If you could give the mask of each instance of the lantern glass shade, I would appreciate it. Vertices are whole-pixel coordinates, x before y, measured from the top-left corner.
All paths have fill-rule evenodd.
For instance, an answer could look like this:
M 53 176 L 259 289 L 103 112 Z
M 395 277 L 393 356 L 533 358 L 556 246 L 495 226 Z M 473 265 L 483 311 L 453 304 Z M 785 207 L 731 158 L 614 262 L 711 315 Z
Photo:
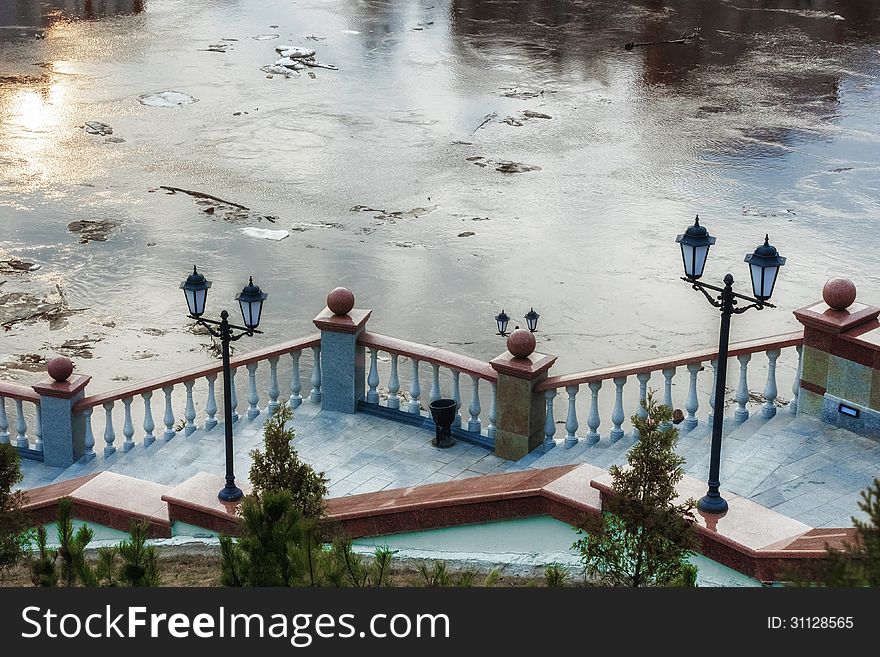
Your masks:
M 716 238 L 709 235 L 705 227 L 701 226 L 697 215 L 694 225 L 689 227 L 686 232 L 677 236 L 676 242 L 680 244 L 686 278 L 694 280 L 699 279 L 703 273 L 708 254 L 709 247 L 715 243 Z
M 507 331 L 507 327 L 511 318 L 502 309 L 501 313 L 495 317 L 495 322 L 496 320 L 499 335 L 505 335 Z
M 192 317 L 199 317 L 205 312 L 207 293 L 212 284 L 210 281 L 206 280 L 202 274 L 198 273 L 194 265 L 193 273 L 179 286 L 184 292 L 189 312 Z
M 764 301 L 769 300 L 772 295 L 779 272 L 779 268 L 785 264 L 786 258 L 779 255 L 777 249 L 769 244 L 769 236 L 765 236 L 765 242 L 756 249 L 754 253 L 746 255 L 744 261 L 749 264 L 754 296 L 759 300 Z
M 532 307 L 529 312 L 524 316 L 527 322 L 527 327 L 529 331 L 534 332 L 537 330 L 537 326 L 538 320 L 540 316 Z
M 249 329 L 256 329 L 259 325 L 261 317 L 262 306 L 268 294 L 261 291 L 259 287 L 254 284 L 251 277 L 248 285 L 243 288 L 242 292 L 236 295 L 236 300 L 239 301 L 244 324 Z

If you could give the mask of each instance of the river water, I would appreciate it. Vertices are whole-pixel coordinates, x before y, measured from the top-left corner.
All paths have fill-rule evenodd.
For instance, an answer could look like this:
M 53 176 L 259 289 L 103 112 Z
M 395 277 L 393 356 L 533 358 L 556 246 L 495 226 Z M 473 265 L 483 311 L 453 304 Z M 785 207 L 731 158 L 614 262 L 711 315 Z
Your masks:
M 718 316 L 702 297 L 680 281 L 681 259 L 674 238 L 698 215 L 718 241 L 709 258 L 706 280 L 719 280 L 730 270 L 749 293 L 743 257 L 768 235 L 787 260 L 773 298 L 780 308 L 735 317 L 731 339 L 747 339 L 799 328 L 790 311 L 819 299 L 823 282 L 836 274 L 853 278 L 862 301 L 880 303 L 880 121 L 880 1 L 759 2 L 736 0 L 514 2 L 496 1 L 212 0 L 1 0 L 0 5 L 0 257 L 41 264 L 39 271 L 3 275 L 0 301 L 17 292 L 57 301 L 59 288 L 73 314 L 12 324 L 0 336 L 1 378 L 30 382 L 41 375 L 19 362 L 55 355 L 66 342 L 79 370 L 95 376 L 94 391 L 206 362 L 205 338 L 186 331 L 184 298 L 177 288 L 194 263 L 210 278 L 209 313 L 217 315 L 251 276 L 269 295 L 257 347 L 306 334 L 329 289 L 341 284 L 355 291 L 358 307 L 373 308 L 370 329 L 486 359 L 504 351 L 492 318 L 502 308 L 518 319 L 532 306 L 541 313 L 539 350 L 560 355 L 558 373 L 687 351 L 716 343 Z M 282 43 L 308 47 L 339 70 L 311 69 L 290 80 L 262 72 Z M 83 242 L 67 226 L 74 221 L 112 222 L 106 241 Z M 143 105 L 139 96 L 168 90 L 191 95 L 197 102 L 168 108 Z M 159 189 L 163 185 L 203 192 L 248 207 L 236 217 L 225 207 Z M 290 231 L 282 242 L 246 235 L 247 227 Z M 624 43 L 672 40 L 697 29 L 700 35 L 683 43 L 624 48 Z M 118 142 L 84 131 L 85 121 L 109 123 Z M 496 170 L 507 160 L 537 168 L 519 173 Z

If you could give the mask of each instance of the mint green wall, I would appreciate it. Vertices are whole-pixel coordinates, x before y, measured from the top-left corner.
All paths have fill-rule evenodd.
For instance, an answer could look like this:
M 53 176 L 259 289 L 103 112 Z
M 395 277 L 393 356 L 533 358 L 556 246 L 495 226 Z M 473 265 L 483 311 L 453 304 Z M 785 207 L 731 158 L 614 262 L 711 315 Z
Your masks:
M 129 538 L 129 534 L 115 529 L 98 524 L 83 521 L 73 518 L 72 522 L 74 529 L 74 533 L 84 526 L 91 528 L 94 533 L 93 541 L 113 541 L 118 542 Z M 49 547 L 56 547 L 60 544 L 57 539 L 57 527 L 55 522 L 44 524 L 47 534 L 47 543 Z M 32 547 L 36 550 L 36 544 L 34 540 Z
M 494 562 L 511 566 L 534 567 L 553 562 L 559 562 L 571 568 L 579 568 L 578 556 L 570 548 L 578 536 L 574 528 L 567 524 L 546 516 L 459 526 L 357 539 L 353 544 L 364 549 L 387 547 L 398 552 L 398 557 Z M 698 586 L 761 586 L 759 581 L 700 555 L 695 555 L 690 559 L 698 568 Z

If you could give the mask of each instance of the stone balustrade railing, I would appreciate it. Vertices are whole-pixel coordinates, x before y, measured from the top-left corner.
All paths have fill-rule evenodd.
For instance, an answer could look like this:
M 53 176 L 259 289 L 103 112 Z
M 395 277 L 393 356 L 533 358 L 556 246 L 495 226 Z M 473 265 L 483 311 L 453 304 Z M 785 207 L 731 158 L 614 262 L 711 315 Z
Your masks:
M 103 436 L 103 456 L 108 457 L 119 448 L 126 453 L 135 446 L 135 418 L 143 429 L 142 445 L 147 448 L 158 439 L 166 442 L 172 439 L 181 431 L 187 437 L 200 428 L 209 431 L 218 425 L 218 397 L 222 398 L 222 392 L 215 391 L 218 374 L 222 372 L 222 365 L 213 363 L 167 376 L 133 384 L 104 393 L 84 397 L 73 405 L 73 413 L 82 418 L 83 436 L 83 462 L 95 458 L 94 408 L 103 408 L 103 425 L 97 433 Z M 236 372 L 244 367 L 247 373 L 247 408 L 241 412 L 251 421 L 265 410 L 271 415 L 283 403 L 278 371 L 281 360 L 289 358 L 289 376 L 283 379 L 290 395 L 284 394 L 293 409 L 303 402 L 300 358 L 304 350 L 312 350 L 311 392 L 306 395 L 313 402 L 321 402 L 320 336 L 313 335 L 232 357 L 230 361 L 232 386 L 232 422 L 239 420 Z M 258 367 L 264 363 L 268 364 L 268 402 L 264 409 L 260 409 L 260 392 L 257 380 Z M 117 430 L 120 413 L 123 441 L 117 446 Z M 179 422 L 174 399 L 183 406 L 183 420 Z M 197 402 L 204 412 L 200 417 L 196 410 L 198 393 L 205 393 Z M 162 404 L 161 410 L 155 408 L 157 401 Z M 136 399 L 140 407 L 133 412 Z
M 697 415 L 700 407 L 700 373 L 705 370 L 704 363 L 710 363 L 713 374 L 711 385 L 701 386 L 707 392 L 709 426 L 716 408 L 714 376 L 718 350 L 706 349 L 662 359 L 646 360 L 625 365 L 560 376 L 550 376 L 535 387 L 535 391 L 544 394 L 546 406 L 544 448 L 549 449 L 556 445 L 557 419 L 555 399 L 561 390 L 568 396 L 563 411 L 565 434 L 563 444 L 569 448 L 583 439 L 592 445 L 601 439 L 602 411 L 611 406 L 610 418 L 611 426 L 606 438 L 613 443 L 625 435 L 626 407 L 643 417 L 648 413 L 641 404 L 646 398 L 653 372 L 662 374 L 657 400 L 671 408 L 678 408 L 673 390 L 677 373 L 685 373 L 687 384 L 682 406 L 686 412 L 682 422 L 682 432 L 688 432 L 697 427 L 700 421 Z M 789 410 L 796 414 L 800 382 L 803 330 L 773 337 L 730 344 L 728 357 L 737 359 L 738 368 L 729 367 L 728 371 L 738 371 L 738 383 L 735 389 L 735 407 L 733 419 L 738 422 L 744 422 L 750 416 L 749 403 L 752 399 L 748 382 L 753 355 L 763 353 L 766 358 L 762 405 L 760 411 L 765 418 L 776 415 L 779 390 L 777 383 L 777 363 L 783 350 L 796 351 L 797 359 L 790 365 L 794 375 Z M 603 407 L 600 397 L 603 384 L 611 383 L 610 402 Z M 637 388 L 629 397 L 633 404 L 627 406 L 625 385 L 634 378 Z M 584 384 L 590 390 L 588 403 L 579 405 L 578 394 Z M 581 435 L 577 434 L 584 417 L 587 431 Z M 637 429 L 632 428 L 633 437 L 638 437 Z
M 368 350 L 369 366 L 366 378 L 366 391 L 363 408 L 370 410 L 380 407 L 390 412 L 420 417 L 433 401 L 444 397 L 456 400 L 456 415 L 453 428 L 467 433 L 462 437 L 494 448 L 496 434 L 497 374 L 488 363 L 446 350 L 364 331 L 356 342 Z M 468 419 L 463 421 L 461 379 L 462 373 L 469 378 L 469 402 L 466 408 Z M 488 392 L 490 401 L 485 430 L 482 417 L 481 380 L 484 384 L 483 393 Z M 387 354 L 387 378 L 381 392 L 379 387 L 383 380 L 380 376 L 380 354 Z M 423 403 L 422 376 L 430 380 L 426 403 Z M 401 364 L 408 368 L 408 376 L 401 376 Z M 429 413 L 427 420 L 432 423 Z
M 314 319 L 320 333 L 231 358 L 233 423 L 242 415 L 252 422 L 264 412 L 271 414 L 287 400 L 294 409 L 307 398 L 325 410 L 346 413 L 365 411 L 410 424 L 434 426 L 428 408 L 432 401 L 448 397 L 456 401 L 455 435 L 490 448 L 503 458 L 516 459 L 535 449 L 619 439 L 628 434 L 638 437 L 626 413 L 645 414 L 642 404 L 654 382 L 658 400 L 673 408 L 684 408 L 680 422 L 683 432 L 691 431 L 715 412 L 714 382 L 704 365 L 714 366 L 718 351 L 710 349 L 561 376 L 550 376 L 557 357 L 535 352 L 535 336 L 520 328 L 508 338 L 507 351 L 488 362 L 438 348 L 366 331 L 371 311 L 356 308 L 350 291 L 338 287 L 328 298 L 328 306 Z M 133 449 L 216 427 L 224 415 L 217 383 L 223 366 L 218 362 L 87 397 L 88 375 L 71 376 L 73 365 L 61 357 L 63 367 L 49 368 L 51 378 L 30 388 L 0 383 L 0 442 L 11 442 L 48 463 L 60 467 Z M 772 418 L 780 404 L 778 374 L 795 379 L 788 408 L 796 413 L 799 403 L 804 333 L 797 332 L 730 345 L 729 357 L 737 360 L 739 380 L 733 391 L 733 421 L 744 422 L 753 411 Z M 15 405 L 15 438 L 10 438 L 7 398 Z M 246 405 L 239 410 L 238 393 L 244 384 Z M 762 394 L 750 390 L 749 379 L 763 387 Z M 33 419 L 32 441 L 28 436 L 28 412 Z M 557 437 L 557 425 L 564 425 L 564 435 Z M 310 379 L 304 382 L 303 369 L 310 370 Z
M 27 456 L 29 452 L 42 453 L 43 449 L 41 419 L 40 395 L 31 388 L 4 382 L 0 382 L 0 444 L 10 444 L 18 448 Z M 10 419 L 6 405 L 7 399 L 12 402 L 11 406 L 14 410 L 14 435 L 10 433 Z M 28 415 L 29 407 L 34 408 L 33 419 L 32 436 L 28 436 Z

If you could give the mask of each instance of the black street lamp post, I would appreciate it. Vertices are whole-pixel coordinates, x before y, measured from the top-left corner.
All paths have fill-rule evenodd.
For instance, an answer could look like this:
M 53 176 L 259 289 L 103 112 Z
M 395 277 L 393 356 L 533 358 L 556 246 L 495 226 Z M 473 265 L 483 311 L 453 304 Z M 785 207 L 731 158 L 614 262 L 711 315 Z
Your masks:
M 682 279 L 704 294 L 709 303 L 720 310 L 721 318 L 718 353 L 716 364 L 712 436 L 707 494 L 698 501 L 698 509 L 707 513 L 725 513 L 729 506 L 720 494 L 720 463 L 724 410 L 724 401 L 731 315 L 743 313 L 752 308 L 760 311 L 765 307 L 775 308 L 768 301 L 774 288 L 779 269 L 786 261 L 769 242 L 769 236 L 765 236 L 764 244 L 758 247 L 755 252 L 744 256 L 750 267 L 754 298 L 733 292 L 734 277 L 729 273 L 723 278 L 724 288 L 698 281 L 702 275 L 710 246 L 716 241 L 699 222 L 698 215 L 694 224 L 675 239 L 681 246 L 685 275 Z M 745 300 L 749 304 L 737 309 L 738 300 Z M 716 296 L 711 295 L 707 290 L 721 293 Z
M 233 464 L 233 443 L 232 396 L 230 358 L 230 343 L 238 340 L 245 335 L 251 336 L 262 332 L 256 329 L 260 321 L 262 305 L 268 295 L 262 292 L 258 286 L 254 285 L 251 277 L 248 284 L 235 298 L 239 302 L 245 326 L 231 325 L 228 320 L 228 313 L 225 309 L 221 312 L 220 321 L 203 318 L 208 290 L 212 284 L 201 275 L 194 265 L 193 272 L 179 287 L 184 291 L 189 311 L 189 317 L 207 329 L 211 335 L 221 339 L 224 385 L 223 397 L 224 401 L 225 454 L 226 466 L 226 484 L 217 497 L 223 502 L 232 502 L 241 499 L 243 492 L 236 486 Z M 235 335 L 236 330 L 241 332 Z

